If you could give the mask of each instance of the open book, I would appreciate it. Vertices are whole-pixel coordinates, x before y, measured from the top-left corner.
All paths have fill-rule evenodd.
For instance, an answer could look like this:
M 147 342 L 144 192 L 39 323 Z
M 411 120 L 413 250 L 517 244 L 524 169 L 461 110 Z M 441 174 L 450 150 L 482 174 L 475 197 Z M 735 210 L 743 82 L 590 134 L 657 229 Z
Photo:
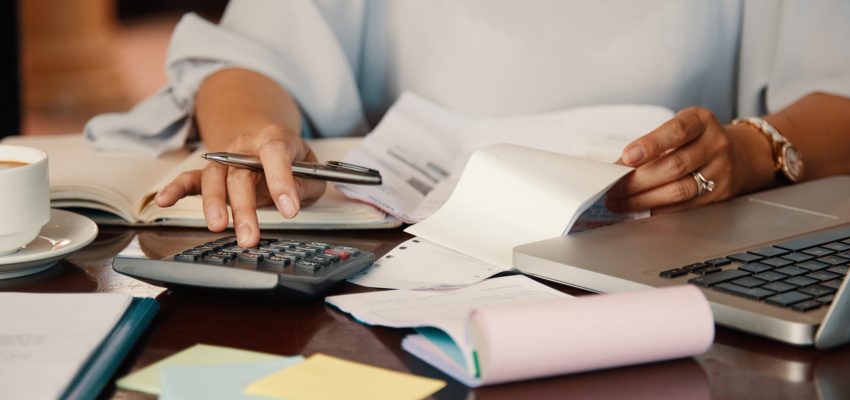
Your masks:
M 416 328 L 417 334 L 408 336 L 402 342 L 403 348 L 470 387 L 692 356 L 704 352 L 712 344 L 714 333 L 713 317 L 708 302 L 697 287 L 681 286 L 620 294 L 587 296 L 574 298 L 520 275 L 492 279 L 461 289 L 424 291 L 400 290 L 333 296 L 325 301 L 366 324 L 400 328 Z
M 158 158 L 132 153 L 105 153 L 95 151 L 82 135 L 61 135 L 33 137 L 10 137 L 3 140 L 4 144 L 27 146 L 41 149 L 48 154 L 51 186 L 51 206 L 65 208 L 79 208 L 99 211 L 90 214 L 98 223 L 140 225 L 150 224 L 195 227 L 206 227 L 202 209 L 202 202 L 200 196 L 186 197 L 170 208 L 161 208 L 152 203 L 154 195 L 182 171 L 202 168 L 207 163 L 199 156 L 206 151 L 202 148 L 171 153 Z M 336 190 L 331 184 L 325 195 L 313 205 L 302 209 L 294 219 L 287 220 L 271 206 L 257 210 L 261 229 L 362 229 L 395 227 L 400 225 L 400 221 L 367 204 L 348 199 Z M 322 160 L 342 159 L 347 151 L 362 139 L 357 138 L 312 140 L 310 146 Z

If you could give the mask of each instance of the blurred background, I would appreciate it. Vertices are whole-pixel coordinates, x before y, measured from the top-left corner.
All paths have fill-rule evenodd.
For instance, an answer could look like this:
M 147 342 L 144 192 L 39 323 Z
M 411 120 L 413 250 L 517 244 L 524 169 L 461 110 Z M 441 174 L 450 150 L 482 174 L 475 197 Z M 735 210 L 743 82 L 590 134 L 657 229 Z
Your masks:
M 213 21 L 219 19 L 228 0 L 2 0 L 0 6 L 0 116 L 0 136 L 17 134 L 36 135 L 79 133 L 88 119 L 99 113 L 126 110 L 139 100 L 157 91 L 165 82 L 164 62 L 171 31 L 183 13 L 193 11 Z

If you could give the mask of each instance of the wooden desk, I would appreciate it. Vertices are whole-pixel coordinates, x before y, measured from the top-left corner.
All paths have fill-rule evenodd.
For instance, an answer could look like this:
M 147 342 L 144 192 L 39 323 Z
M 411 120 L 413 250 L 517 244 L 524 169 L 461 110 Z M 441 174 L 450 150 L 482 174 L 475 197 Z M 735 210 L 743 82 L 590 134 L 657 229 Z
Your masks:
M 220 296 L 203 293 L 165 290 L 115 273 L 111 267 L 111 258 L 127 246 L 139 246 L 152 256 L 162 256 L 222 236 L 198 230 L 178 229 L 141 229 L 103 228 L 95 242 L 44 273 L 0 282 L 0 291 L 67 292 L 121 292 L 141 296 L 156 296 L 162 306 L 158 316 L 119 370 L 118 377 L 143 367 L 197 343 L 213 344 L 285 355 L 324 353 L 385 368 L 439 378 L 448 381 L 449 385 L 434 396 L 439 399 L 477 399 L 620 398 L 624 399 L 695 398 L 795 399 L 816 398 L 833 399 L 850 398 L 850 346 L 827 352 L 789 346 L 718 327 L 714 345 L 707 353 L 695 358 L 503 385 L 471 390 L 400 349 L 400 341 L 409 331 L 363 326 L 319 302 L 301 304 L 276 299 Z M 380 256 L 410 236 L 398 230 L 384 231 L 318 232 L 296 232 L 289 236 L 348 243 Z M 100 397 L 125 399 L 150 398 L 138 393 L 118 391 L 111 384 Z M 371 290 L 346 283 L 334 293 L 350 293 Z M 571 294 L 585 294 L 575 289 L 554 286 Z

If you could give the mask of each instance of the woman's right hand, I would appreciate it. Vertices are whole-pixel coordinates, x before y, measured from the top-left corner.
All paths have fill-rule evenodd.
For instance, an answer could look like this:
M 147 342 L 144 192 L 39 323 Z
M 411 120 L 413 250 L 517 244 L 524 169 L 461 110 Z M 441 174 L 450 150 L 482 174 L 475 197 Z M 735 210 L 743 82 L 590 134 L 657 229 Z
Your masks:
M 265 171 L 256 171 L 244 168 L 231 167 L 215 162 L 209 162 L 203 170 L 185 171 L 156 194 L 155 203 L 161 207 L 169 207 L 185 196 L 202 195 L 205 218 L 210 231 L 220 232 L 227 228 L 229 219 L 226 204 L 230 203 L 238 244 L 243 247 L 252 247 L 258 243 L 260 235 L 256 208 L 274 204 L 281 214 L 287 218 L 295 218 L 301 206 L 313 203 L 324 193 L 327 184 L 323 181 L 293 177 L 291 170 L 293 161 L 317 162 L 316 156 L 299 135 L 288 128 L 273 124 L 254 132 L 237 135 L 223 151 L 258 156 Z

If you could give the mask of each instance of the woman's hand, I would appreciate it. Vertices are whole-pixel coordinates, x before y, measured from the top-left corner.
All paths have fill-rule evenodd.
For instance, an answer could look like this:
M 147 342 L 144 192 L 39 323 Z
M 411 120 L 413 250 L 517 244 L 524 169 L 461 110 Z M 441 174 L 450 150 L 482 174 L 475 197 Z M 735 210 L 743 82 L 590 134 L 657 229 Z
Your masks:
M 680 111 L 676 116 L 653 131 L 629 144 L 624 150 L 620 162 L 636 168 L 609 191 L 606 205 L 613 211 L 622 212 L 650 210 L 655 214 L 691 208 L 728 199 L 742 193 L 769 185 L 772 180 L 771 148 L 766 138 L 754 128 L 743 125 L 722 125 L 710 111 L 702 108 L 690 108 Z M 713 182 L 710 192 L 705 184 L 700 194 L 697 172 L 707 181 Z
M 294 131 L 277 125 L 270 125 L 253 133 L 237 135 L 224 151 L 258 156 L 263 164 L 264 172 L 243 168 L 231 167 L 212 161 L 203 170 L 185 171 L 156 194 L 155 203 L 161 207 L 170 207 L 183 197 L 200 194 L 203 198 L 204 215 L 209 228 L 213 233 L 222 231 L 228 226 L 227 202 L 231 205 L 233 221 L 239 245 L 243 247 L 254 247 L 260 239 L 256 208 L 273 204 L 284 217 L 292 218 L 298 213 L 300 206 L 312 203 L 324 193 L 326 186 L 324 181 L 294 178 L 291 171 L 292 161 L 317 162 L 316 157 L 310 148 Z

